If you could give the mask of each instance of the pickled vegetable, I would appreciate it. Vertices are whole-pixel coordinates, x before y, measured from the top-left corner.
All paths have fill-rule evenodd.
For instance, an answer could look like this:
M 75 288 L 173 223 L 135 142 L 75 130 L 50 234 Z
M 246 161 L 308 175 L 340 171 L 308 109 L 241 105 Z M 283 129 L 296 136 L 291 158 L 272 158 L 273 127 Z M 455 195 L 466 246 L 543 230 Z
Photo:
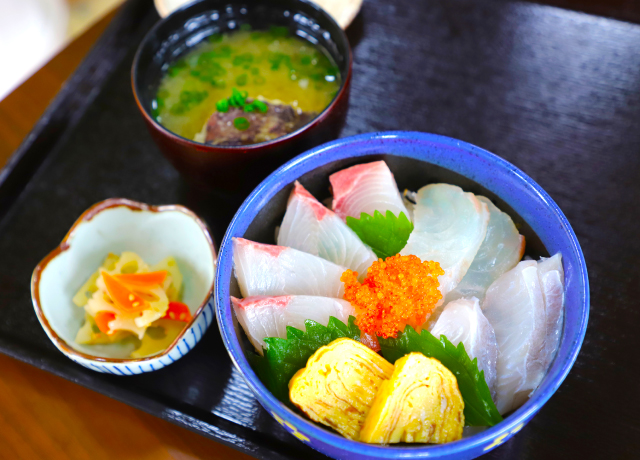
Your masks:
M 161 319 L 154 322 L 146 331 L 146 333 L 142 339 L 140 347 L 131 353 L 131 358 L 142 358 L 160 353 L 169 347 L 184 328 L 184 322 L 167 319 Z
M 168 257 L 152 268 L 136 253 L 124 251 L 120 256 L 109 254 L 99 269 L 91 275 L 72 299 L 75 304 L 85 310 L 85 321 L 76 334 L 76 343 L 84 345 L 101 345 L 127 341 L 137 350 L 129 357 L 137 358 L 159 353 L 169 346 L 192 318 L 190 308 L 179 301 L 182 287 L 182 276 L 174 258 Z

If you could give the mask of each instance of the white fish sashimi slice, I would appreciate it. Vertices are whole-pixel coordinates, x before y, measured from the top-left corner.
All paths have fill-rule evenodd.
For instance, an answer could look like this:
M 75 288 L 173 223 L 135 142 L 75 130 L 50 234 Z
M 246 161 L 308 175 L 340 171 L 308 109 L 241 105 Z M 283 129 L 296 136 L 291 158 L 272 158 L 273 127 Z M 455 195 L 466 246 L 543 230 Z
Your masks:
M 549 258 L 542 257 L 538 263 L 538 268 L 540 271 L 540 275 L 543 276 L 552 271 L 558 271 L 563 280 L 564 278 L 564 271 L 562 263 L 562 256 L 559 252 L 553 256 Z
M 523 257 L 525 246 L 525 239 L 518 231 L 509 215 L 501 211 L 488 198 L 481 196 L 477 196 L 478 200 L 487 205 L 490 217 L 485 238 L 465 275 L 455 289 L 448 294 L 445 302 L 449 302 L 459 298 L 464 298 L 476 297 L 482 302 L 487 289 L 498 277 L 515 266 Z
M 307 295 L 340 298 L 344 295 L 343 284 L 340 280 L 342 273 L 347 269 L 321 258 L 292 248 L 258 243 L 241 238 L 233 238 L 234 271 L 243 297 L 258 296 Z
M 455 288 L 465 275 L 486 235 L 489 218 L 489 212 L 486 205 L 482 203 L 471 193 L 465 192 L 459 187 L 447 184 L 431 184 L 419 190 L 416 195 L 416 204 L 413 211 L 414 229 L 401 253 L 403 255 L 417 255 L 421 260 L 438 261 L 446 274 L 439 277 L 440 291 L 444 297 Z
M 541 382 L 559 346 L 564 313 L 564 275 L 561 254 L 557 254 L 548 259 L 542 259 L 538 262 L 528 260 L 520 263 L 493 283 L 488 290 L 483 305 L 485 315 L 493 325 L 499 345 L 498 366 L 498 408 L 501 413 L 516 409 L 525 401 Z
M 349 216 L 359 219 L 363 212 L 373 216 L 376 210 L 385 215 L 388 210 L 397 216 L 402 212 L 410 219 L 410 215 L 404 204 L 393 175 L 384 160 L 370 163 L 357 165 L 332 174 L 329 178 L 333 193 L 333 199 L 332 206 L 333 210 L 343 221 Z
M 562 264 L 562 255 L 559 253 L 548 259 L 543 258 L 538 263 L 538 273 L 542 287 L 546 310 L 546 322 L 547 336 L 545 345 L 546 349 L 545 370 L 549 367 L 558 349 L 562 330 L 564 315 L 564 272 Z
M 496 367 L 498 352 L 498 347 L 494 330 L 482 312 L 477 297 L 468 299 L 459 299 L 447 304 L 431 332 L 437 338 L 443 335 L 456 346 L 462 342 L 470 359 L 477 358 L 478 368 L 483 371 L 486 382 L 492 394 L 492 399 L 496 399 L 495 383 L 496 379 Z
M 354 308 L 346 300 L 323 297 L 301 295 L 299 296 L 256 296 L 243 299 L 231 298 L 233 307 L 239 322 L 258 353 L 262 355 L 265 344 L 264 338 L 271 337 L 287 338 L 286 327 L 291 326 L 305 331 L 305 321 L 309 319 L 326 326 L 331 316 L 335 317 L 346 324 L 350 315 L 355 315 Z
M 365 276 L 368 268 L 377 258 L 374 252 L 360 240 L 356 233 L 343 222 L 336 214 L 325 207 L 308 192 L 297 180 L 288 203 L 287 209 L 279 231 L 277 241 L 278 245 L 289 247 L 315 255 L 341 266 L 348 268 L 359 273 L 361 278 Z
M 500 276 L 488 289 L 483 304 L 483 312 L 495 330 L 499 353 L 497 363 L 497 398 L 496 405 L 499 412 L 503 414 L 519 407 L 529 396 L 543 378 L 545 369 L 545 349 L 546 327 L 545 305 L 536 261 L 522 261 L 513 269 Z

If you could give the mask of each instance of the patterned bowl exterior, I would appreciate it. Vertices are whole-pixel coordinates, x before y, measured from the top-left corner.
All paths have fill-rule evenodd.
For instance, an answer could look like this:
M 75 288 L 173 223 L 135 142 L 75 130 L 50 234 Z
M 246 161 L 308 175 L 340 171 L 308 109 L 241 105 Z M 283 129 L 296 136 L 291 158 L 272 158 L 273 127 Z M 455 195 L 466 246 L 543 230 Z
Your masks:
M 78 218 L 59 246 L 43 259 L 34 270 L 31 282 L 31 291 L 34 310 L 39 321 L 50 340 L 63 354 L 76 363 L 94 371 L 116 375 L 134 375 L 161 369 L 184 356 L 199 342 L 214 319 L 213 282 L 215 278 L 216 250 L 207 225 L 195 213 L 180 205 L 155 206 L 120 198 L 111 198 L 93 205 Z M 52 326 L 52 317 L 47 315 L 43 302 L 41 284 L 44 271 L 59 257 L 74 247 L 74 237 L 81 228 L 92 228 L 91 235 L 101 234 L 93 227 L 96 216 L 102 213 L 122 209 L 139 216 L 160 216 L 162 212 L 171 215 L 178 215 L 188 220 L 202 238 L 203 244 L 210 252 L 212 278 L 202 296 L 198 295 L 198 308 L 192 312 L 194 316 L 190 323 L 177 337 L 172 346 L 155 356 L 136 359 L 132 358 L 118 359 L 111 357 L 95 356 L 76 349 L 62 337 L 59 330 Z M 199 252 L 192 255 L 206 261 L 205 254 Z M 113 222 L 115 217 L 109 216 L 109 221 Z M 54 278 L 60 275 L 54 274 Z
M 135 362 L 137 361 L 133 360 L 129 363 L 116 363 L 93 360 L 69 354 L 63 348 L 58 349 L 73 361 L 91 370 L 108 374 L 121 375 L 135 375 L 158 370 L 173 363 L 184 356 L 199 342 L 210 325 L 214 318 L 214 302 L 212 297 L 198 316 L 190 328 L 183 333 L 181 339 L 162 356 L 148 360 Z
M 499 157 L 473 145 L 454 139 L 436 135 L 412 132 L 383 132 L 366 134 L 338 140 L 320 146 L 298 156 L 274 172 L 254 190 L 239 209 L 229 227 L 221 244 L 215 290 L 216 310 L 221 335 L 231 357 L 259 401 L 283 427 L 307 445 L 325 454 L 338 459 L 403 458 L 432 458 L 463 459 L 474 458 L 495 448 L 517 433 L 529 421 L 554 393 L 568 374 L 579 353 L 586 330 L 589 310 L 589 295 L 587 271 L 583 255 L 576 237 L 566 218 L 556 204 L 538 184 L 516 167 Z M 456 442 L 442 445 L 390 446 L 370 445 L 346 439 L 314 423 L 283 405 L 263 385 L 248 363 L 240 340 L 234 327 L 234 318 L 229 299 L 230 284 L 233 273 L 232 237 L 242 237 L 260 210 L 267 205 L 276 193 L 303 175 L 334 162 L 373 154 L 379 154 L 416 159 L 453 171 L 475 182 L 501 198 L 519 214 L 538 236 L 550 254 L 562 252 L 565 271 L 566 292 L 565 323 L 561 344 L 557 356 L 540 386 L 526 403 L 496 426 Z

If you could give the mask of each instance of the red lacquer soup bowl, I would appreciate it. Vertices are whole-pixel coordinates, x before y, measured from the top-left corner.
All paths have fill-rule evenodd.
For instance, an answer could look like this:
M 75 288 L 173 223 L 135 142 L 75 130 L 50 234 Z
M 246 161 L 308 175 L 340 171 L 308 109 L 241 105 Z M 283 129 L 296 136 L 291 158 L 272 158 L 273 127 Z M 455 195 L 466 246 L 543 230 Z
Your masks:
M 153 138 L 169 161 L 189 180 L 212 189 L 248 192 L 278 166 L 309 148 L 337 137 L 345 121 L 347 111 L 352 63 L 352 55 L 348 40 L 344 32 L 328 14 L 313 3 L 303 0 L 281 0 L 266 2 L 255 0 L 233 1 L 201 0 L 180 9 L 156 24 L 143 40 L 136 54 L 132 68 L 132 85 L 135 99 Z M 341 85 L 332 101 L 318 116 L 294 132 L 266 142 L 239 146 L 221 146 L 207 145 L 179 136 L 158 123 L 153 116 L 153 104 L 161 79 L 169 66 L 211 35 L 235 30 L 247 24 L 256 30 L 267 29 L 271 26 L 286 27 L 289 33 L 321 47 L 329 54 L 339 70 Z

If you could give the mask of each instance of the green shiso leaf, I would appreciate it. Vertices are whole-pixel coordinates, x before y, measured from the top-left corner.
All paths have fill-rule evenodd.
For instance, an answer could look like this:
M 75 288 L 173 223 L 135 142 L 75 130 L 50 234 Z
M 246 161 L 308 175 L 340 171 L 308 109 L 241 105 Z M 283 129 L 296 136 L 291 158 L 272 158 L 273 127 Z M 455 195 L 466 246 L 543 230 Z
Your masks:
M 306 332 L 290 326 L 287 327 L 287 339 L 275 338 L 265 338 L 264 357 L 251 353 L 247 354 L 249 361 L 258 376 L 268 389 L 280 400 L 291 407 L 288 386 L 290 380 L 296 372 L 306 366 L 307 361 L 314 352 L 321 347 L 327 345 L 336 339 L 346 337 L 355 340 L 360 340 L 360 330 L 355 324 L 355 318 L 351 315 L 346 325 L 335 317 L 331 317 L 326 327 L 312 320 L 305 320 Z
M 455 375 L 464 401 L 465 424 L 469 426 L 492 426 L 500 422 L 502 418 L 493 402 L 482 371 L 478 370 L 477 359 L 470 360 L 462 342 L 456 347 L 443 335 L 438 339 L 424 329 L 419 335 L 410 325 L 396 338 L 385 339 L 378 337 L 382 354 L 391 363 L 411 352 L 420 352 L 426 356 L 436 358 Z M 288 383 L 296 372 L 306 366 L 307 360 L 315 351 L 339 338 L 346 337 L 359 341 L 361 332 L 355 323 L 355 318 L 351 315 L 346 325 L 335 317 L 331 317 L 326 327 L 312 320 L 305 321 L 306 332 L 289 326 L 286 339 L 265 338 L 264 356 L 260 356 L 255 353 L 248 353 L 249 362 L 265 386 L 280 400 L 290 406 Z
M 347 224 L 359 237 L 365 244 L 369 245 L 377 256 L 384 259 L 397 254 L 404 248 L 414 227 L 412 223 L 402 211 L 397 218 L 391 211 L 387 211 L 385 215 L 375 210 L 373 217 L 365 213 L 361 213 L 360 219 L 349 216 L 345 219 Z
M 378 337 L 382 354 L 388 361 L 393 362 L 411 352 L 420 352 L 426 356 L 437 359 L 455 375 L 464 403 L 465 424 L 469 426 L 492 426 L 500 422 L 502 418 L 492 400 L 490 392 L 484 377 L 484 372 L 479 370 L 477 364 L 477 358 L 470 359 L 462 343 L 456 347 L 443 335 L 438 339 L 424 329 L 419 335 L 411 326 L 407 326 L 404 331 L 395 338 L 384 339 Z

